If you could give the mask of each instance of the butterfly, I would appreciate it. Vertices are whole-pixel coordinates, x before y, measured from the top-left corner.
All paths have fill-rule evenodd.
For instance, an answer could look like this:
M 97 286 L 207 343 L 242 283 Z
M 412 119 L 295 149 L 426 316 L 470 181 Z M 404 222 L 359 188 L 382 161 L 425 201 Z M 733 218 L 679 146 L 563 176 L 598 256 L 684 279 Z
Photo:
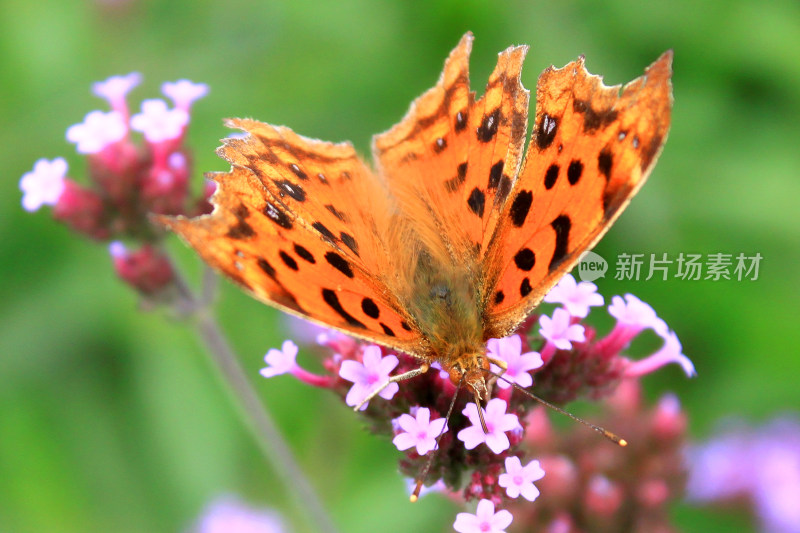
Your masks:
M 473 38 L 468 32 L 449 55 L 437 84 L 412 103 L 403 121 L 373 139 L 374 170 L 362 161 L 350 143 L 335 144 L 300 136 L 288 128 L 246 119 L 230 119 L 226 125 L 246 131 L 246 138 L 227 138 L 217 153 L 233 166 L 229 172 L 209 174 L 218 185 L 211 214 L 194 218 L 161 218 L 209 263 L 256 298 L 283 311 L 413 356 L 421 367 L 396 378 L 401 380 L 426 371 L 437 361 L 455 383 L 472 390 L 477 402 L 486 396 L 489 365 L 485 341 L 509 335 L 526 319 L 546 294 L 606 232 L 646 180 L 666 140 L 671 118 L 671 51 L 666 52 L 639 77 L 623 87 L 608 87 L 585 69 L 583 56 L 561 68 L 548 68 L 539 76 L 531 138 L 527 147 L 529 92 L 521 84 L 520 73 L 527 46 L 515 46 L 502 51 L 480 99 L 470 88 L 468 65 Z

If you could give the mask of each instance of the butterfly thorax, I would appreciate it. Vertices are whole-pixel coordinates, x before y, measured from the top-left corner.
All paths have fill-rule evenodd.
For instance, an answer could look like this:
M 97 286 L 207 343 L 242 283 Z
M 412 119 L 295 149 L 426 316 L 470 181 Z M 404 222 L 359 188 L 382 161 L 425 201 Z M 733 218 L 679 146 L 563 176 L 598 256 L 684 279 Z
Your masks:
M 476 289 L 477 285 L 469 268 L 464 265 L 444 264 L 427 254 L 421 254 L 414 276 L 409 308 L 422 332 L 429 342 L 430 352 L 429 357 L 442 365 L 443 369 L 449 373 L 452 382 L 457 385 L 461 383 L 471 388 L 482 398 L 486 389 L 484 377 L 489 367 L 483 335 L 483 310 Z

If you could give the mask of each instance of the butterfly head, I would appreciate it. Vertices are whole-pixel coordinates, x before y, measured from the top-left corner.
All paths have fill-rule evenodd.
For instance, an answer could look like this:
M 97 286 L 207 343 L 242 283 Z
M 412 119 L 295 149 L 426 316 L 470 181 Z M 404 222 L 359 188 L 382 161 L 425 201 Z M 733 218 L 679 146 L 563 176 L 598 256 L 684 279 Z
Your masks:
M 464 384 L 471 389 L 481 401 L 486 398 L 487 388 L 485 377 L 490 369 L 490 364 L 488 359 L 484 353 L 476 353 L 462 356 L 458 361 L 448 367 L 446 367 L 452 383 L 457 386 Z

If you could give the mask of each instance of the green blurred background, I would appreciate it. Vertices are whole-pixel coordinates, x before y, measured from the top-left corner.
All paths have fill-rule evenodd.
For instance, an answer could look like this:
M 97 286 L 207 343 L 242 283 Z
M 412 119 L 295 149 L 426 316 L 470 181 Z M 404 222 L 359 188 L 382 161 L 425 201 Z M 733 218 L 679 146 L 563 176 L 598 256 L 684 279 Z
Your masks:
M 31 216 L 20 209 L 19 177 L 40 157 L 66 156 L 72 177 L 81 178 L 86 163 L 63 138 L 65 129 L 105 103 L 89 94 L 90 82 L 136 70 L 146 79 L 132 94 L 132 107 L 158 94 L 160 83 L 184 77 L 209 84 L 212 92 L 194 107 L 189 143 L 195 150 L 197 172 L 228 169 L 213 153 L 223 135 L 222 117 L 251 116 L 329 141 L 350 139 L 367 154 L 370 136 L 399 121 L 411 100 L 435 82 L 447 53 L 467 29 L 476 35 L 471 67 L 473 86 L 480 91 L 500 50 L 517 43 L 531 44 L 522 81 L 532 90 L 541 69 L 586 55 L 589 69 L 611 83 L 628 82 L 668 47 L 675 50 L 675 106 L 669 142 L 648 184 L 596 250 L 608 258 L 620 253 L 760 253 L 763 257 L 758 281 L 598 281 L 604 296 L 632 292 L 651 304 L 680 337 L 700 376 L 690 382 L 673 366 L 643 380 L 650 399 L 672 389 L 684 403 L 695 439 L 707 438 L 720 418 L 736 414 L 754 422 L 800 406 L 798 302 L 800 255 L 800 135 L 800 4 L 794 1 L 758 2 L 531 2 L 420 1 L 250 2 L 239 0 L 1 1 L 0 6 L 0 131 L 4 173 L 0 207 L 0 532 L 175 532 L 187 529 L 206 503 L 221 493 L 235 493 L 256 505 L 279 509 L 296 532 L 309 529 L 259 454 L 203 348 L 187 326 L 159 312 L 141 313 L 136 296 L 114 278 L 106 247 L 79 239 L 51 220 L 46 209 Z M 447 530 L 457 508 L 438 496 L 409 505 L 393 446 L 366 433 L 353 413 L 329 394 L 284 378 L 267 381 L 257 377 L 264 351 L 282 342 L 283 317 L 224 284 L 217 313 L 255 384 L 338 526 L 346 532 Z M 745 512 L 722 512 L 679 505 L 674 512 L 676 523 L 686 531 L 750 531 Z M 172 245 L 195 275 L 200 270 L 191 254 L 175 241 Z

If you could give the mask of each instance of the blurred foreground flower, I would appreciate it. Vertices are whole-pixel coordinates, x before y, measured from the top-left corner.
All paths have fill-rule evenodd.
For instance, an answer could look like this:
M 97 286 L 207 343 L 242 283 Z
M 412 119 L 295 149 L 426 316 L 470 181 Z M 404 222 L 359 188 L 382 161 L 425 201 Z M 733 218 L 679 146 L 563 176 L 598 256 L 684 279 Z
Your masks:
M 285 531 L 282 522 L 277 514 L 268 510 L 251 508 L 230 496 L 224 496 L 211 503 L 204 511 L 192 533 L 281 533 Z
M 761 526 L 761 531 L 769 533 L 800 533 L 800 418 L 787 416 L 773 421 L 759 428 L 749 427 L 740 422 L 731 422 L 715 437 L 705 443 L 692 446 L 688 453 L 690 473 L 687 491 L 687 498 L 695 503 L 734 504 L 744 502 L 752 508 Z

